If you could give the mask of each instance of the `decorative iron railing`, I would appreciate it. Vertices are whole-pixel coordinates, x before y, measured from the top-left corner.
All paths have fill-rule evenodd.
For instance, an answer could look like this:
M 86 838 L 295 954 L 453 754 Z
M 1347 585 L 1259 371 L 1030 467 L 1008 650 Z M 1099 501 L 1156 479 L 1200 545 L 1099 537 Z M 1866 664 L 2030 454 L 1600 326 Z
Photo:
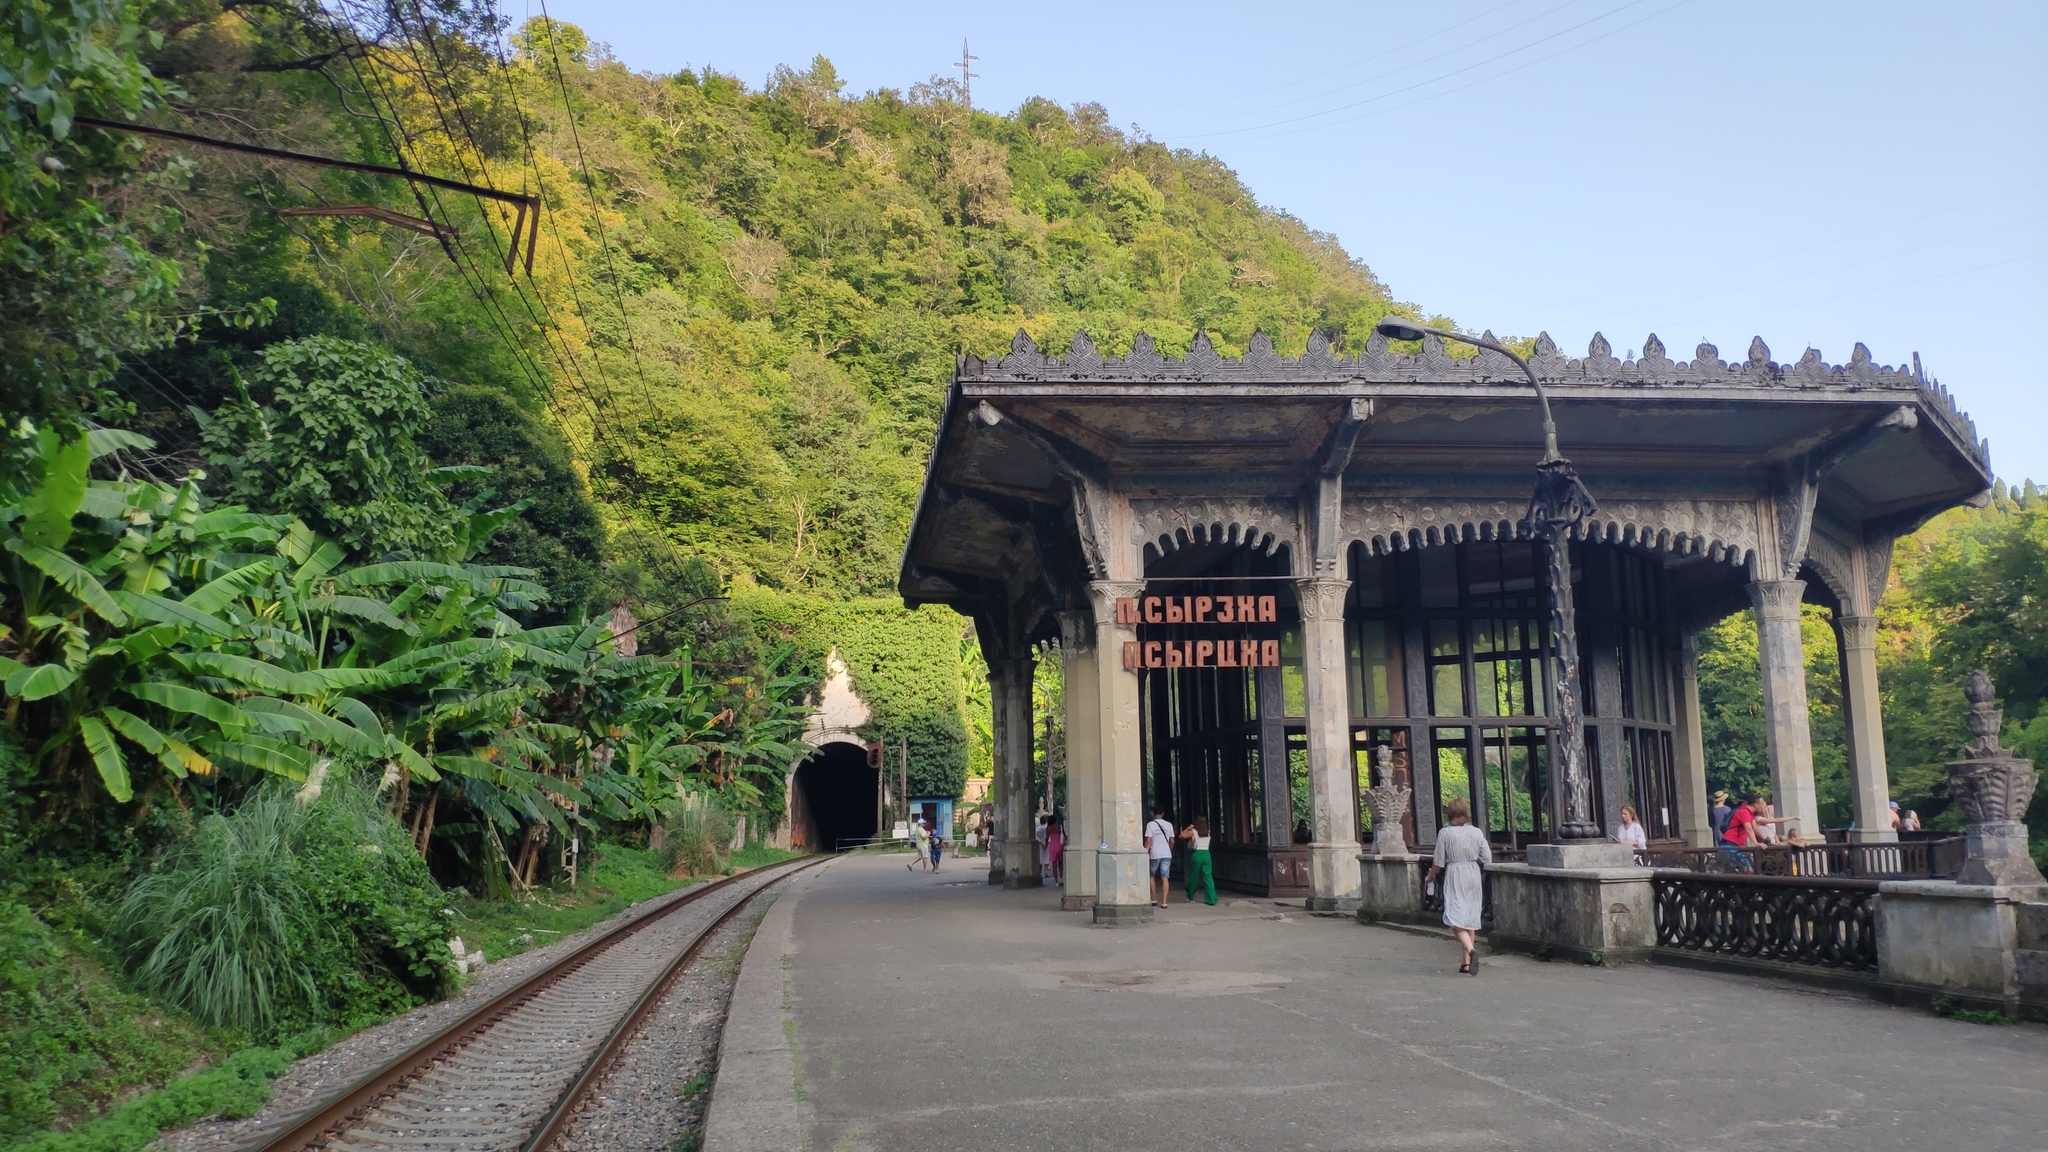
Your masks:
M 1793 877 L 1831 877 L 1876 879 L 1947 878 L 1959 873 L 1965 857 L 1963 837 L 1955 836 L 1937 840 L 1905 841 L 1894 843 L 1827 844 L 1736 849 L 1696 849 L 1673 846 L 1653 846 L 1636 850 L 1637 864 L 1647 867 L 1684 870 L 1698 873 Z
M 1878 964 L 1874 918 L 1880 883 L 1874 879 L 1784 877 L 1701 873 L 1660 868 L 1653 879 L 1657 946 L 1710 955 L 1769 961 L 1845 971 L 1876 971 Z

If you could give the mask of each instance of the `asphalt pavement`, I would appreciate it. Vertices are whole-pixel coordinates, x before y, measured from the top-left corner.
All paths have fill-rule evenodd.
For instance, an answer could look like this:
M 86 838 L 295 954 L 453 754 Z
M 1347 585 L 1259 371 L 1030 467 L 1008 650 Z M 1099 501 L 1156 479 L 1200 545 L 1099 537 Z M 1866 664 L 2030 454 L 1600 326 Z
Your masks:
M 1229 897 L 1214 908 L 1175 901 L 1152 927 L 1108 931 L 1058 907 L 1058 890 L 1005 891 L 987 884 L 983 862 L 950 860 L 939 874 L 905 871 L 902 857 L 843 857 L 772 909 L 745 962 L 714 1093 L 706 1152 L 759 1149 L 878 1150 L 1503 1149 L 2048 1149 L 2048 1027 L 1986 1026 L 1764 979 L 1638 964 L 1602 968 L 1488 956 L 1476 977 L 1459 975 L 1449 941 L 1317 915 L 1272 901 Z

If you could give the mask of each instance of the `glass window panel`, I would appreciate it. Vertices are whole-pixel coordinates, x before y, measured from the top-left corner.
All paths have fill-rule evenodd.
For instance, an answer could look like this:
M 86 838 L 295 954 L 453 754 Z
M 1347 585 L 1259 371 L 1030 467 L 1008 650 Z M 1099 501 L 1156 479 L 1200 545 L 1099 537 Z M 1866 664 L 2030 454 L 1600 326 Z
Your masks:
M 1299 836 L 1303 828 L 1312 828 L 1312 797 L 1306 734 L 1291 730 L 1288 734 L 1288 765 L 1291 808 L 1291 826 L 1295 836 Z
M 1457 548 L 1450 546 L 1439 546 L 1424 549 L 1417 553 L 1420 576 L 1420 602 L 1423 607 L 1456 607 L 1460 602 L 1460 590 L 1457 577 Z
M 1360 553 L 1354 578 L 1354 590 L 1359 606 L 1365 608 L 1382 608 L 1394 606 L 1390 585 L 1393 566 L 1393 557 Z
M 1503 741 L 1504 729 L 1483 729 L 1481 734 L 1486 798 L 1486 828 L 1492 832 L 1504 832 L 1507 828 L 1506 820 L 1509 799 L 1506 756 L 1508 749 Z
M 1464 699 L 1462 669 L 1457 662 L 1436 665 L 1432 670 L 1431 687 L 1431 714 L 1439 716 L 1467 716 Z
M 1281 641 L 1281 673 L 1284 713 L 1288 716 L 1305 716 L 1306 712 L 1302 638 L 1299 629 L 1291 629 L 1283 634 Z
M 1437 619 L 1429 621 L 1428 630 L 1431 657 L 1454 657 L 1460 655 L 1462 650 L 1460 638 L 1460 622 L 1456 620 Z
M 1501 705 L 1503 693 L 1498 674 L 1507 666 L 1500 662 L 1487 661 L 1475 663 L 1475 704 L 1474 715 L 1485 716 L 1495 716 L 1502 715 Z
M 1466 587 L 1469 594 L 1475 597 L 1493 597 L 1502 594 L 1501 567 L 1498 543 L 1483 542 L 1464 546 Z
M 1470 801 L 1471 791 L 1465 743 L 1465 728 L 1451 729 L 1435 729 L 1433 733 L 1437 770 L 1439 827 L 1447 823 L 1446 807 L 1452 798 L 1461 798 Z
M 1534 545 L 1527 542 L 1507 542 L 1500 545 L 1501 559 L 1501 578 L 1503 591 L 1510 593 L 1531 591 L 1537 587 L 1537 565 Z
M 1354 713 L 1375 717 L 1403 716 L 1407 714 L 1398 625 L 1394 622 L 1379 620 L 1359 621 L 1354 634 L 1359 675 L 1353 700 L 1363 702 L 1362 712 L 1354 707 Z

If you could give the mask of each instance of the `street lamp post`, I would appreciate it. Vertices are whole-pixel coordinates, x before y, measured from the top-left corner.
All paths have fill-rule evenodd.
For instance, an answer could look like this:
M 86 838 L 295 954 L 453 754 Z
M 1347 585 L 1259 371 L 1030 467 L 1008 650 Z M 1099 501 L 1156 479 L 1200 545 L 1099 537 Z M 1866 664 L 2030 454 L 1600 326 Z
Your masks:
M 1544 453 L 1537 466 L 1538 478 L 1521 530 L 1542 543 L 1546 553 L 1548 586 L 1552 615 L 1560 733 L 1555 812 L 1556 838 L 1561 841 L 1597 840 L 1602 832 L 1594 817 L 1579 694 L 1580 672 L 1568 546 L 1573 530 L 1597 509 L 1597 504 L 1569 461 L 1560 454 L 1550 402 L 1541 382 L 1523 357 L 1492 339 L 1421 326 L 1394 316 L 1381 320 L 1375 329 L 1390 340 L 1417 341 L 1429 334 L 1499 353 L 1518 365 L 1537 394 L 1542 414 Z

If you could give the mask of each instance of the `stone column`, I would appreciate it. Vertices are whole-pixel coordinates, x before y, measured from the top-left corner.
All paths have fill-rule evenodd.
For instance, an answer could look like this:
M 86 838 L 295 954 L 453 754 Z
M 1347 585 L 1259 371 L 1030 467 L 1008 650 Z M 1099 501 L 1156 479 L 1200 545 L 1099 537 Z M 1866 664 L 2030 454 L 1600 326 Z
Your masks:
M 1759 581 L 1748 586 L 1757 614 L 1761 682 L 1774 805 L 1779 816 L 1793 818 L 1802 837 L 1818 840 L 1821 832 L 1814 779 L 1802 640 L 1800 627 L 1803 580 Z
M 1096 925 L 1123 926 L 1149 923 L 1153 918 L 1142 833 L 1143 782 L 1138 672 L 1124 666 L 1124 644 L 1136 641 L 1135 625 L 1117 623 L 1116 600 L 1142 595 L 1142 581 L 1099 580 L 1088 585 L 1096 629 L 1097 673 L 1096 742 L 1100 772 L 1100 840 L 1096 858 L 1096 902 L 1092 913 Z
M 1898 838 L 1890 823 L 1889 790 L 1875 651 L 1877 624 L 1875 616 L 1841 616 L 1837 621 L 1843 672 L 1842 683 L 1854 829 L 1850 833 L 1851 842 L 1895 842 Z
M 1043 882 L 1035 832 L 1036 799 L 1031 783 L 1035 731 L 1032 718 L 1033 657 L 1028 656 L 1003 658 L 1004 672 L 999 682 L 1004 685 L 1004 696 L 995 706 L 1003 708 L 1005 719 L 1001 733 L 1005 795 L 1004 861 L 1003 886 L 1010 889 L 1041 887 Z
M 1061 908 L 1071 910 L 1093 908 L 1097 894 L 1096 855 L 1102 840 L 1102 814 L 1101 749 L 1097 728 L 1099 691 L 1095 623 L 1090 611 L 1059 612 L 1064 676 L 1064 705 L 1066 720 L 1069 825 L 1065 830 L 1065 887 Z
M 1000 661 L 989 665 L 988 680 L 990 688 L 992 777 L 987 801 L 994 817 L 993 831 L 987 845 L 989 870 L 988 883 L 1001 885 L 1005 877 L 1003 842 L 1009 822 L 1008 795 L 1005 766 L 1007 753 L 1006 733 L 1007 717 L 1005 706 L 1005 671 Z M 885 765 L 884 778 L 890 775 Z
M 1699 695 L 1696 633 L 1687 630 L 1680 638 L 1680 676 L 1676 716 L 1675 749 L 1681 831 L 1689 847 L 1697 848 L 1714 847 L 1705 773 L 1706 769 Z
M 1349 701 L 1344 634 L 1344 604 L 1348 580 L 1311 579 L 1295 581 L 1302 625 L 1313 836 L 1309 848 L 1310 890 L 1307 906 L 1310 910 L 1354 912 L 1360 906 L 1361 874 L 1357 858 L 1361 850 L 1354 798 L 1355 774 L 1349 724 Z

